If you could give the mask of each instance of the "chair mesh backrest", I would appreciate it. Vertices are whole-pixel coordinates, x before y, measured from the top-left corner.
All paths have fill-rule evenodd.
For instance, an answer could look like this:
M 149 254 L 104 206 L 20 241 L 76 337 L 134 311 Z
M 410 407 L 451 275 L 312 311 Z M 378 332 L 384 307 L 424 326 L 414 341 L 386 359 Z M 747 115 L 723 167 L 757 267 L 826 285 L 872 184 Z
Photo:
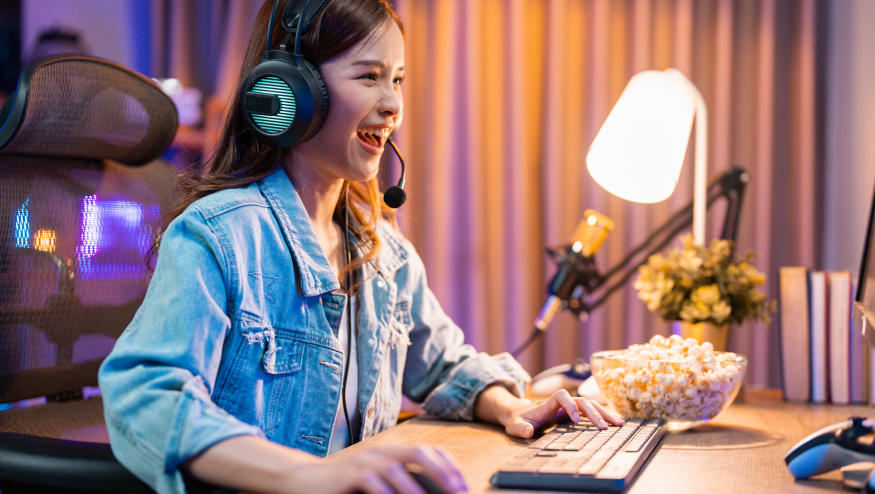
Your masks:
M 24 111 L 15 136 L 1 151 L 5 154 L 19 154 L 94 159 L 110 159 L 129 164 L 141 164 L 149 161 L 169 147 L 177 128 L 177 112 L 171 101 L 156 85 L 146 78 L 113 63 L 92 57 L 64 56 L 38 60 L 26 67 L 16 92 L 13 107 L 24 104 Z M 26 90 L 27 95 L 25 104 L 20 100 Z
M 142 299 L 152 274 L 145 261 L 164 214 L 175 199 L 175 171 L 165 162 L 155 159 L 172 138 L 177 126 L 175 109 L 167 98 L 154 92 L 150 81 L 119 67 L 87 60 L 76 59 L 38 66 L 28 89 L 26 113 L 16 134 L 0 151 L 0 383 L 0 403 L 94 386 L 97 368 L 133 315 Z M 131 167 L 100 158 L 120 159 L 133 163 L 149 161 L 145 166 Z
M 155 162 L 135 169 L 109 162 L 65 161 L 61 167 L 57 161 L 37 158 L 0 156 L 3 177 L 0 181 L 0 298 L 0 403 L 96 385 L 96 368 L 134 315 L 152 275 L 146 263 L 150 247 L 160 227 L 160 219 L 174 199 L 175 172 L 163 162 Z

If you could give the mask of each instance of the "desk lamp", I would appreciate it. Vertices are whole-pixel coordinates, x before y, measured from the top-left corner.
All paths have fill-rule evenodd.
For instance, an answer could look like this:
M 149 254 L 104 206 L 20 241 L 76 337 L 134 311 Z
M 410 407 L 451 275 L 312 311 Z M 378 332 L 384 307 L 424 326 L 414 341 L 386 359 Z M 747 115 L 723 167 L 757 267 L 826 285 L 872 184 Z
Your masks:
M 748 177 L 746 172 L 738 168 L 731 169 L 706 189 L 707 127 L 707 109 L 701 94 L 692 82 L 676 68 L 663 71 L 650 70 L 639 73 L 632 77 L 592 143 L 586 159 L 587 168 L 596 183 L 617 197 L 638 203 L 656 203 L 669 197 L 676 187 L 685 158 L 692 123 L 695 119 L 696 139 L 692 220 L 696 244 L 704 244 L 706 207 L 720 195 L 730 200 L 724 223 L 723 238 L 734 238 L 742 192 Z M 517 356 L 544 331 L 560 307 L 564 307 L 584 316 L 624 283 L 643 261 L 630 265 L 633 259 L 650 246 L 647 255 L 661 250 L 675 235 L 689 224 L 683 221 L 689 214 L 688 207 L 671 218 L 605 276 L 598 275 L 592 258 L 613 226 L 611 220 L 592 210 L 587 210 L 569 245 L 547 249 L 559 269 L 548 287 L 548 298 L 535 320 L 535 330 L 512 355 Z M 586 297 L 613 276 L 620 274 L 620 281 L 608 289 L 603 296 L 590 303 Z
M 696 122 L 694 169 L 693 229 L 696 244 L 704 245 L 705 227 L 705 183 L 707 151 L 707 109 L 701 94 L 692 82 L 676 68 L 663 71 L 650 70 L 639 73 L 632 77 L 592 143 L 586 159 L 587 169 L 594 180 L 611 194 L 629 201 L 641 203 L 656 203 L 668 198 L 676 187 L 684 161 L 692 122 Z

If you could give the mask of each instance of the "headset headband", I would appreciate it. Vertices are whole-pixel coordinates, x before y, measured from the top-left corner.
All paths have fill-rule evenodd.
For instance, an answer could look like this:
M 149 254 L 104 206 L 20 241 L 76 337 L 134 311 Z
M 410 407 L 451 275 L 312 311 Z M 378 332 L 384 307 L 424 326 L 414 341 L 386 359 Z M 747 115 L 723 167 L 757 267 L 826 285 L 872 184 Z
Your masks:
M 328 0 L 318 0 L 311 5 L 310 0 L 288 0 L 280 17 L 280 24 L 287 33 L 284 37 L 280 45 L 279 49 L 283 51 L 288 51 L 288 43 L 294 35 L 293 55 L 297 57 L 302 55 L 300 48 L 300 41 L 302 33 L 309 27 L 328 2 Z M 279 4 L 279 0 L 275 0 L 269 21 L 267 51 L 271 50 L 271 39 L 275 14 Z M 303 7 L 298 5 L 303 1 Z

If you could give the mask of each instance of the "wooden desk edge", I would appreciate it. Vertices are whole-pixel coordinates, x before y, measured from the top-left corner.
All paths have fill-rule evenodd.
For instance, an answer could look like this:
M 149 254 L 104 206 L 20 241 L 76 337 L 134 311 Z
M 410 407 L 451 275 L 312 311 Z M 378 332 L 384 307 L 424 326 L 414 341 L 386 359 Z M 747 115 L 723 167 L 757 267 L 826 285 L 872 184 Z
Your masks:
M 629 492 L 676 494 L 680 492 L 732 493 L 737 492 L 821 492 L 825 489 L 842 491 L 841 476 L 837 471 L 815 479 L 802 482 L 794 481 L 784 465 L 783 456 L 798 441 L 816 430 L 855 415 L 872 415 L 872 408 L 861 405 L 834 405 L 801 403 L 782 401 L 780 390 L 764 389 L 748 389 L 743 400 L 734 404 L 707 425 L 683 433 L 667 435 L 659 449 L 635 480 Z M 507 436 L 499 425 L 474 422 L 453 422 L 427 417 L 416 417 L 338 453 L 345 456 L 367 446 L 398 444 L 416 445 L 427 444 L 444 448 L 456 458 L 472 492 L 501 492 L 488 484 L 492 473 L 530 441 Z

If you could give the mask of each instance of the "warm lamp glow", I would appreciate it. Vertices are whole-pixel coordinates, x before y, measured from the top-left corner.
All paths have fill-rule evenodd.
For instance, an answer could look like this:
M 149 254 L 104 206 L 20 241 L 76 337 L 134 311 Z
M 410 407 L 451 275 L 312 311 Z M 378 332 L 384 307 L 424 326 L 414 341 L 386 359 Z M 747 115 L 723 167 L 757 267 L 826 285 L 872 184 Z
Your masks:
M 34 249 L 45 252 L 52 253 L 55 251 L 55 247 L 56 231 L 49 229 L 40 229 L 35 233 L 33 244 Z
M 669 197 L 677 184 L 684 160 L 696 103 L 682 75 L 675 71 L 644 71 L 632 77 L 592 143 L 586 160 L 589 173 L 598 184 L 614 195 L 626 200 L 643 203 L 659 202 Z
M 632 77 L 592 143 L 586 159 L 587 169 L 594 180 L 610 193 L 625 200 L 642 203 L 654 203 L 668 198 L 676 187 L 684 161 L 695 115 L 696 121 L 696 145 L 694 191 L 694 232 L 697 242 L 702 244 L 704 235 L 704 181 L 707 140 L 706 130 L 707 110 L 700 93 L 684 74 L 674 68 L 663 71 L 650 70 L 639 73 Z

